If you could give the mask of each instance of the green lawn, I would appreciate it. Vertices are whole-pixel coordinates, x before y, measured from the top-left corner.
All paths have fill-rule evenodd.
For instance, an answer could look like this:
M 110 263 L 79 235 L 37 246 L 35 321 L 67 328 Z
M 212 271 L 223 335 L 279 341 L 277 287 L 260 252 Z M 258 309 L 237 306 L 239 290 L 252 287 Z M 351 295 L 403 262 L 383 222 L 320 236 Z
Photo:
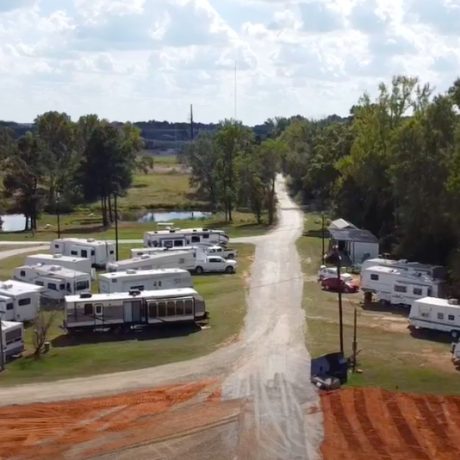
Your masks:
M 190 359 L 207 354 L 236 337 L 242 326 L 246 310 L 245 287 L 254 252 L 254 245 L 235 245 L 239 252 L 239 269 L 236 275 L 216 275 L 194 276 L 195 289 L 205 298 L 211 317 L 209 327 L 201 331 L 196 328 L 171 328 L 167 331 L 157 331 L 154 335 L 139 334 L 126 340 L 103 341 L 109 336 L 94 335 L 99 338 L 99 343 L 73 344 L 64 336 L 58 325 L 62 318 L 58 318 L 49 336 L 52 346 L 50 353 L 38 361 L 26 356 L 8 364 L 5 372 L 0 375 L 0 384 L 7 385 L 92 375 L 147 367 Z M 32 352 L 31 341 L 33 328 L 28 328 L 26 334 L 28 353 Z
M 349 295 L 343 294 L 344 346 L 347 357 L 351 355 L 353 335 L 353 316 L 355 307 L 358 312 L 358 330 L 359 368 L 363 369 L 363 374 L 351 375 L 349 385 L 354 386 L 369 386 L 415 393 L 460 394 L 460 376 L 450 361 L 450 340 L 448 336 L 423 334 L 423 338 L 413 338 L 407 328 L 407 310 L 375 306 L 366 308 L 361 304 L 362 293 Z M 339 350 L 339 330 L 338 295 L 322 291 L 315 276 L 320 264 L 321 246 L 321 238 L 303 236 L 297 242 L 306 279 L 304 286 L 303 303 L 307 316 L 307 346 L 313 357 Z M 320 224 L 317 216 L 308 215 L 304 230 L 320 230 Z

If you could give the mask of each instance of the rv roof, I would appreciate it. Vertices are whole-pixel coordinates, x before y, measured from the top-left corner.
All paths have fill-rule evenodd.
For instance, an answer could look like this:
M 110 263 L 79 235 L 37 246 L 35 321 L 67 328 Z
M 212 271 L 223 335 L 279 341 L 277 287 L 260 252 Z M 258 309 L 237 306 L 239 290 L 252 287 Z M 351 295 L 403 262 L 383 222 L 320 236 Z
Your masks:
M 108 273 L 106 273 L 99 275 L 99 278 L 107 278 L 107 279 L 128 277 L 141 276 L 153 276 L 161 274 L 175 274 L 190 273 L 186 270 L 175 268 L 169 268 L 167 269 L 162 269 L 140 270 L 136 270 L 132 273 L 128 271 L 123 271 Z
M 39 258 L 49 260 L 57 261 L 61 260 L 62 261 L 73 262 L 88 261 L 88 259 L 79 257 L 71 256 L 67 256 L 59 254 L 33 254 L 29 256 L 26 256 L 28 257 Z M 60 257 L 55 257 L 57 255 Z
M 1 295 L 0 296 L 0 301 L 10 301 L 11 299 L 12 298 L 7 296 Z M 1 285 L 1 281 L 0 283 Z
M 72 238 L 62 238 L 60 239 L 55 240 L 52 242 L 73 242 L 79 244 L 89 245 L 94 246 L 101 246 L 110 245 L 114 244 L 114 242 L 109 240 L 94 240 L 90 239 Z
M 372 258 L 374 259 L 369 259 L 364 262 L 369 263 L 384 264 L 390 266 L 394 266 L 412 268 L 415 270 L 419 269 L 420 270 L 430 270 L 434 268 L 442 268 L 442 266 L 425 264 L 417 262 L 410 262 L 406 260 L 382 259 L 384 258 Z
M 450 304 L 447 299 L 432 297 L 425 297 L 415 300 L 414 302 L 421 304 L 432 306 L 448 306 L 454 308 L 460 308 L 460 305 Z
M 122 260 L 110 265 L 114 266 L 118 266 L 129 265 L 134 262 L 145 262 L 151 260 L 161 259 L 164 258 L 171 257 L 172 254 L 165 251 L 159 253 L 149 254 L 145 254 L 140 257 L 136 257 L 129 259 Z M 190 251 L 172 251 L 173 255 L 190 254 Z
M 226 233 L 222 230 L 202 228 L 189 228 L 185 229 L 177 229 L 171 232 L 170 230 L 162 230 L 145 232 L 148 234 L 153 236 L 156 235 L 168 235 L 181 234 L 204 233 L 217 233 L 222 234 Z
M 72 278 L 82 276 L 88 276 L 88 274 L 86 273 L 74 270 L 64 267 L 56 265 L 46 265 L 37 264 L 33 265 L 24 265 L 16 268 L 17 270 L 22 269 L 34 270 L 36 273 L 41 274 L 48 276 L 58 276 L 68 278 Z
M 6 332 L 10 330 L 22 328 L 23 326 L 23 324 L 19 322 L 7 321 L 1 321 L 1 325 L 2 331 Z
M 404 279 L 397 280 L 403 282 L 405 281 L 413 284 L 418 282 L 428 282 L 431 284 L 439 284 L 443 281 L 434 279 L 430 276 L 421 272 L 417 273 L 408 272 L 404 270 L 400 270 L 397 266 L 370 266 L 365 269 L 364 272 L 369 271 L 385 274 L 391 274 L 399 276 Z
M 90 297 L 86 298 L 82 298 L 78 295 L 66 296 L 65 299 L 66 302 L 82 302 L 86 303 L 107 300 L 124 300 L 136 298 L 136 299 L 143 298 L 158 298 L 177 297 L 197 295 L 197 292 L 191 288 L 180 288 L 176 289 L 161 290 L 149 291 L 140 291 L 139 295 L 133 296 L 128 292 L 118 293 L 94 294 Z
M 30 284 L 15 280 L 9 280 L 5 281 L 0 281 L 0 294 L 8 296 L 12 296 L 29 293 L 36 292 L 40 292 L 44 290 L 43 287 Z

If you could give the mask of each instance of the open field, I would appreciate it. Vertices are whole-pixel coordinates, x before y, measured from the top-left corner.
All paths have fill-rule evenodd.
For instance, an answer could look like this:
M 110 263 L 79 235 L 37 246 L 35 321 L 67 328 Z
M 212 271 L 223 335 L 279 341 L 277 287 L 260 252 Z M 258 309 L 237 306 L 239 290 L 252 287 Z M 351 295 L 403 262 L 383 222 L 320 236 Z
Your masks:
M 407 328 L 407 320 L 408 310 L 381 306 L 364 306 L 360 303 L 363 297 L 362 293 L 343 295 L 344 340 L 345 354 L 350 357 L 352 350 L 353 324 L 354 308 L 358 309 L 358 330 L 359 368 L 363 369 L 363 374 L 350 375 L 350 385 L 372 387 L 416 393 L 460 394 L 459 373 L 454 367 L 450 359 L 450 336 L 441 334 L 420 333 L 416 336 L 412 336 Z M 321 238 L 304 236 L 300 238 L 297 244 L 301 255 L 305 279 L 303 305 L 306 311 L 308 328 L 307 337 L 307 345 L 310 353 L 314 356 L 339 350 L 339 323 L 337 294 L 322 291 L 316 280 L 316 273 L 320 264 Z M 320 229 L 320 223 L 314 215 L 309 215 L 304 229 L 311 230 Z
M 202 330 L 197 326 L 187 326 L 165 329 L 159 328 L 150 333 L 141 334 L 134 333 L 121 339 L 107 334 L 89 335 L 78 340 L 66 337 L 59 327 L 63 317 L 60 314 L 52 328 L 49 337 L 52 347 L 48 355 L 38 361 L 26 356 L 7 365 L 7 369 L 0 377 L 0 384 L 5 385 L 108 373 L 154 366 L 167 363 L 191 359 L 209 353 L 223 344 L 234 339 L 241 329 L 246 310 L 246 281 L 253 258 L 254 245 L 235 245 L 239 252 L 239 266 L 237 275 L 206 275 L 194 277 L 194 287 L 205 299 L 211 318 L 208 326 Z M 23 262 L 24 256 L 3 261 L 8 263 L 8 267 L 3 266 L 0 276 L 5 279 L 11 276 L 11 267 Z M 26 346 L 29 353 L 33 352 L 32 345 L 32 327 L 26 329 Z

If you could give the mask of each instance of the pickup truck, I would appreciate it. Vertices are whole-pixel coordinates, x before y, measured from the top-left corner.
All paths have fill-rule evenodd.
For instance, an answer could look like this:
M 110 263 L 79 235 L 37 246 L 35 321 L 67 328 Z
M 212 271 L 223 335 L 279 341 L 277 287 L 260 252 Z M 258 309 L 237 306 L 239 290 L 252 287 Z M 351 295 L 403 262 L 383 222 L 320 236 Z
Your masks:
M 218 272 L 227 273 L 235 273 L 237 268 L 237 262 L 234 260 L 227 260 L 220 256 L 208 256 L 203 259 L 196 261 L 195 267 L 195 271 L 197 274 L 208 273 L 220 273 Z
M 226 259 L 234 259 L 236 258 L 238 253 L 236 249 L 222 248 L 224 247 L 218 246 L 212 246 L 205 249 L 205 250 L 208 255 L 218 255 Z

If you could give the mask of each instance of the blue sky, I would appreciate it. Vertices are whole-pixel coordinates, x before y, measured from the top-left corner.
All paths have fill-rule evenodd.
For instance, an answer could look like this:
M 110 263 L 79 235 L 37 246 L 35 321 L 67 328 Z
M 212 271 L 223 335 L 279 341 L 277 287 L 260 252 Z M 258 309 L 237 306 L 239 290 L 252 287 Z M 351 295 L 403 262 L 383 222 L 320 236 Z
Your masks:
M 32 121 L 36 115 L 49 110 L 65 111 L 73 117 L 88 113 L 119 121 L 152 119 L 178 121 L 186 120 L 190 104 L 194 105 L 195 118 L 206 123 L 234 116 L 234 63 L 237 62 L 237 117 L 250 124 L 261 123 L 269 117 L 299 114 L 316 118 L 332 113 L 345 114 L 365 90 L 374 95 L 379 81 L 389 82 L 394 74 L 418 75 L 423 82 L 428 81 L 440 91 L 445 90 L 459 74 L 460 0 L 258 0 L 0 0 L 0 84 L 3 89 L 0 118 L 22 122 Z

